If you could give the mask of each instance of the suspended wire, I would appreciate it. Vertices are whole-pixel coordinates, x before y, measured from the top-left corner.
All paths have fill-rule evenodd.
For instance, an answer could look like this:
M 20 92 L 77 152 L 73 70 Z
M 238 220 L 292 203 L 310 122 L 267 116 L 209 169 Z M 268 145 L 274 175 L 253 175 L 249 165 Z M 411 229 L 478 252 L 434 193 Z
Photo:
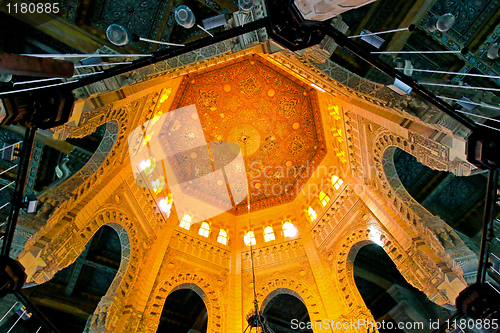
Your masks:
M 495 130 L 500 132 L 500 129 L 498 128 L 497 128 L 490 126 L 480 123 L 475 122 L 476 124 L 481 126 Z
M 14 86 L 19 85 L 27 84 L 32 83 L 43 82 L 55 80 L 63 79 L 65 78 L 46 78 L 48 79 L 44 79 L 25 81 L 17 82 L 13 83 Z M 81 77 L 104 73 L 104 71 L 99 71 L 97 72 L 88 73 L 80 74 L 76 74 L 69 78 L 68 79 Z
M 369 36 L 384 34 L 395 32 L 404 31 L 410 30 L 410 25 L 409 27 L 397 29 L 390 30 L 384 31 L 379 32 L 369 33 L 358 35 L 348 36 L 348 38 L 355 38 Z
M 252 274 L 253 280 L 253 284 L 254 300 L 256 303 L 257 299 L 257 298 L 255 282 L 256 281 L 255 276 L 254 261 L 253 256 L 253 249 L 252 238 L 250 238 L 250 242 L 251 262 Z M 245 177 L 246 181 L 247 193 L 247 202 L 248 216 L 248 220 L 249 232 L 253 232 L 251 230 L 251 216 L 250 195 L 250 191 L 247 177 Z M 247 149 L 246 142 L 245 140 L 244 147 L 244 151 L 245 157 L 247 154 Z M 254 238 L 255 240 L 255 236 L 254 234 Z
M 458 72 L 453 72 L 445 71 L 433 70 L 417 69 L 413 68 L 410 70 L 420 72 L 434 73 L 445 74 L 453 74 L 467 76 L 479 77 L 494 78 L 499 79 L 500 77 L 500 76 L 489 75 L 483 74 L 466 73 Z M 398 67 L 394 69 L 403 70 L 406 68 Z
M 75 58 L 106 57 L 149 57 L 153 55 L 151 54 L 20 54 L 23 56 L 28 56 L 46 58 Z
M 444 99 L 451 100 L 459 102 L 464 102 L 468 104 L 471 104 L 483 107 L 488 108 L 499 110 L 500 110 L 500 107 L 494 106 L 492 105 L 479 103 L 465 100 L 462 99 L 458 99 L 441 96 L 436 96 L 436 97 Z
M 3 316 L 0 320 L 0 324 L 5 318 L 12 310 L 19 302 L 16 302 Z
M 0 95 L 14 94 L 15 93 L 28 91 L 46 88 L 63 85 L 69 84 L 74 82 L 76 81 L 68 81 L 70 82 L 66 82 L 48 85 L 38 87 L 22 89 L 18 90 L 14 90 L 5 92 L 0 92 Z
M 500 89 L 498 88 L 490 88 L 482 87 L 468 86 L 464 86 L 449 84 L 434 83 L 426 82 L 418 82 L 419 84 L 424 85 L 438 86 L 447 87 L 459 88 L 466 89 L 484 90 L 493 91 L 500 91 Z
M 447 54 L 456 53 L 460 53 L 463 51 L 376 51 L 374 52 L 369 52 L 372 54 Z
M 500 120 L 488 117 L 475 114 L 459 110 L 454 110 L 457 112 L 468 115 L 472 116 L 489 120 L 500 123 Z
M 132 62 L 117 62 L 113 63 L 103 63 L 97 64 L 81 65 L 77 65 L 73 67 L 75 68 L 85 68 L 89 67 L 106 66 L 114 65 L 127 64 L 132 64 Z

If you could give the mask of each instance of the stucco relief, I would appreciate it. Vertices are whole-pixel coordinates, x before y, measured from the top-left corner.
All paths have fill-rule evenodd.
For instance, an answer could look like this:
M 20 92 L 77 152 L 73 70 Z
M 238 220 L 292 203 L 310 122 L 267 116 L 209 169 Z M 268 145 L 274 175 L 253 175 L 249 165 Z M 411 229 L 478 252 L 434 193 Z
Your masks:
M 175 254 L 167 253 L 167 258 L 163 261 L 159 276 L 157 278 L 147 306 L 138 329 L 139 332 L 156 332 L 158 327 L 163 307 L 168 296 L 177 289 L 191 289 L 197 293 L 203 300 L 207 309 L 208 317 L 208 323 L 207 332 L 214 333 L 225 331 L 227 311 L 227 288 L 220 288 L 227 284 L 227 272 L 223 272 L 216 274 L 211 271 L 202 267 L 189 264 Z
M 313 322 L 327 318 L 327 314 L 323 307 L 319 293 L 312 276 L 312 272 L 306 259 L 297 261 L 293 264 L 287 264 L 286 267 L 279 270 L 270 271 L 256 270 L 256 289 L 259 306 L 265 305 L 266 299 L 268 302 L 268 296 L 277 290 L 282 289 L 286 289 L 291 291 L 300 297 L 307 309 L 311 322 Z M 253 286 L 251 272 L 243 273 L 242 279 L 243 287 L 243 316 L 252 311 L 254 307 Z
M 408 194 L 398 177 L 393 163 L 393 153 L 397 147 L 416 157 L 422 163 L 434 169 L 453 172 L 458 175 L 469 175 L 471 168 L 467 162 L 455 161 L 449 161 L 449 148 L 441 144 L 410 132 L 407 140 L 373 124 L 369 124 L 374 130 L 370 134 L 368 150 L 373 149 L 373 153 L 370 163 L 374 168 L 373 172 L 374 178 L 367 179 L 367 183 L 376 188 L 381 197 L 385 199 L 396 215 L 404 221 L 409 229 L 420 237 L 428 247 L 419 247 L 414 243 L 416 254 L 416 261 L 422 268 L 445 264 L 449 272 L 438 277 L 433 274 L 433 270 L 424 269 L 428 273 L 424 284 L 426 289 L 434 289 L 439 286 L 445 292 L 439 297 L 428 297 L 440 304 L 453 303 L 456 296 L 466 285 L 459 259 L 464 253 L 471 254 L 471 252 L 456 233 L 445 222 L 431 214 Z
M 39 284 L 51 279 L 55 273 L 68 266 L 76 260 L 96 232 L 104 225 L 111 226 L 118 234 L 121 245 L 121 262 L 117 273 L 105 296 L 101 300 L 93 315 L 89 319 L 87 326 L 88 333 L 104 330 L 112 332 L 121 315 L 129 292 L 129 288 L 135 281 L 139 258 L 144 255 L 140 245 L 143 236 L 136 230 L 134 222 L 123 210 L 107 205 L 93 215 L 86 225 L 80 228 L 69 223 L 52 238 L 40 251 L 39 257 L 46 265 L 40 265 L 40 269 L 27 278 Z M 20 261 L 27 260 L 32 249 L 28 248 L 20 257 Z

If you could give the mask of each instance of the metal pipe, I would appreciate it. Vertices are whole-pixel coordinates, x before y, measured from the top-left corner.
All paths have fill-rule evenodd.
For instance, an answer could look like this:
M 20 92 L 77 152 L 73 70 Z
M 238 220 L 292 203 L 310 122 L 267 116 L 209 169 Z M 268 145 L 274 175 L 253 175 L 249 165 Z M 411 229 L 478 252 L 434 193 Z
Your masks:
M 216 34 L 213 38 L 209 39 L 206 38 L 186 44 L 186 46 L 181 48 L 170 48 L 153 52 L 152 57 L 134 60 L 131 65 L 115 66 L 104 71 L 104 73 L 80 79 L 71 83 L 68 88 L 72 90 L 134 70 L 153 64 L 193 51 L 206 46 L 212 45 L 219 42 L 242 35 L 267 26 L 270 24 L 268 16 L 266 17 L 246 24 L 244 27 L 238 27 Z
M 403 31 L 407 31 L 411 29 L 411 24 L 409 27 L 397 29 L 383 31 L 379 32 L 363 34 L 360 35 L 348 36 L 348 38 L 356 38 L 360 37 L 377 35 L 381 34 L 385 34 L 395 32 Z
M 12 182 L 6 185 L 0 189 L 0 191 L 4 190 L 6 188 L 15 183 L 15 181 L 12 181 Z
M 148 57 L 153 56 L 150 54 L 23 54 L 21 55 L 28 56 L 38 57 L 45 58 L 52 58 L 56 57 L 73 58 L 77 58 L 98 57 Z
M 2 151 L 16 145 L 20 143 L 22 143 L 22 141 L 19 141 L 17 142 L 7 146 L 0 149 L 0 151 Z
M 16 167 L 17 167 L 17 164 L 13 166 L 1 172 L 0 171 L 0 175 L 1 175 L 11 170 Z
M 82 68 L 95 67 L 100 66 L 115 65 L 128 64 L 132 64 L 132 62 L 116 62 L 114 63 L 104 63 L 96 64 L 84 65 L 80 65 L 74 66 L 75 70 L 77 68 Z
M 147 42 L 160 44 L 172 46 L 177 46 L 181 47 L 186 45 L 183 44 L 178 44 L 165 42 L 153 40 L 145 38 L 139 37 L 139 40 Z
M 467 89 L 479 90 L 496 91 L 500 91 L 500 89 L 498 88 L 490 88 L 482 87 L 468 86 L 464 86 L 449 84 L 434 83 L 426 82 L 418 82 L 419 84 L 424 85 L 438 86 L 445 87 L 449 87 Z
M 462 51 L 376 51 L 372 52 L 369 53 L 373 54 L 449 54 L 462 53 Z
M 6 238 L 2 245 L 1 255 L 8 257 L 14 236 L 16 226 L 23 199 L 25 186 L 29 169 L 29 164 L 31 159 L 31 155 L 34 144 L 36 132 L 37 128 L 27 128 L 25 132 L 25 137 L 21 152 L 18 172 L 15 184 L 14 194 L 11 203 L 12 203 L 5 232 Z
M 197 24 L 196 24 L 198 28 L 199 28 L 208 34 L 212 37 L 214 37 L 214 35 L 201 26 Z
M 16 302 L 3 316 L 0 320 L 0 324 L 5 318 L 12 310 L 19 302 Z
M 50 332 L 55 333 L 59 333 L 59 331 L 42 312 L 28 299 L 25 295 L 18 291 L 19 292 L 14 292 L 14 294 L 21 303 L 28 309 L 32 312 L 33 316 L 35 316 L 49 331 Z
M 7 332 L 8 333 L 10 333 L 12 329 L 16 326 L 19 321 L 26 312 L 26 310 L 27 309 L 23 310 L 23 312 L 15 322 L 10 328 Z
M 351 41 L 342 33 L 333 27 L 328 25 L 326 33 L 340 46 L 343 47 L 356 55 L 377 69 L 391 77 L 396 78 L 411 87 L 413 92 L 432 104 L 463 125 L 472 131 L 479 129 L 479 126 L 469 118 L 458 113 L 447 103 L 437 97 L 411 78 L 405 75 L 377 57 L 372 55 L 361 46 Z
M 495 106 L 487 104 L 479 103 L 461 99 L 458 99 L 441 96 L 435 96 L 442 99 L 455 101 L 459 102 L 463 102 L 469 104 L 471 104 L 479 106 L 486 108 L 497 109 L 495 110 L 500 110 L 500 107 Z
M 492 118 L 479 115 L 463 111 L 459 110 L 455 110 L 455 111 L 463 114 L 467 114 L 467 115 L 484 119 L 490 120 L 495 122 L 499 122 L 500 124 L 500 120 Z
M 410 70 L 418 72 L 434 73 L 443 74 L 451 74 L 467 76 L 478 77 L 492 78 L 499 79 L 500 77 L 500 76 L 489 75 L 481 74 L 467 73 L 455 72 L 443 71 L 433 70 L 417 69 L 413 68 Z M 406 68 L 397 67 L 396 69 L 400 70 L 404 70 Z
M 48 79 L 43 79 L 26 81 L 16 82 L 13 83 L 13 86 L 26 84 L 33 83 L 44 82 L 54 80 L 59 80 L 64 78 L 50 78 Z M 77 74 L 67 79 L 82 77 L 103 73 L 103 71 L 99 71 L 97 72 L 81 74 Z
M 143 56 L 144 58 L 132 61 L 132 64 L 115 66 L 104 71 L 104 73 L 94 75 L 77 80 L 78 81 L 67 82 L 35 88 L 34 89 L 41 89 L 65 84 L 67 89 L 73 90 L 79 88 L 107 79 L 153 64 L 196 50 L 200 48 L 215 44 L 219 42 L 245 34 L 261 28 L 270 28 L 270 22 L 268 17 L 265 17 L 249 23 L 243 27 L 238 27 L 219 33 L 210 39 L 203 39 L 186 44 L 185 47 L 180 48 L 159 50 L 148 55 L 140 55 L 128 54 L 123 56 Z M 14 90 L 6 92 L 0 92 L 0 95 L 11 94 L 24 91 L 33 90 L 33 89 L 25 89 L 23 90 Z M 97 57 L 112 56 L 119 56 L 115 55 L 90 54 L 85 57 L 93 56 Z M 52 57 L 56 55 L 41 54 L 36 56 L 48 57 Z M 68 57 L 73 55 L 58 55 L 64 57 Z
M 48 85 L 37 87 L 23 89 L 11 91 L 4 92 L 0 92 L 0 95 L 5 95 L 14 93 L 19 92 L 29 91 L 41 89 L 51 87 L 65 85 L 72 83 L 74 82 L 62 82 L 64 83 L 60 83 Z
M 497 189 L 498 173 L 498 169 L 489 170 L 488 180 L 486 193 L 484 217 L 481 242 L 480 247 L 480 251 L 478 269 L 478 273 L 476 283 L 484 283 L 485 279 L 487 264 L 489 253 L 489 244 L 491 243 L 491 239 L 488 240 L 488 231 L 493 228 L 494 214 L 496 205 Z

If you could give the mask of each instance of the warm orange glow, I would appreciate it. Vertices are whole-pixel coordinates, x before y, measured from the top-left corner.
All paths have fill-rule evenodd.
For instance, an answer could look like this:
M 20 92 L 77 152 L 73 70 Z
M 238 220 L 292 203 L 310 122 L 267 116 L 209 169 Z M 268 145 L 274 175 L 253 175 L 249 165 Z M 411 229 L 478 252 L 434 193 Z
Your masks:
M 183 218 L 180 223 L 180 227 L 185 229 L 188 230 L 190 229 L 192 218 L 191 216 L 186 214 Z
M 309 206 L 308 210 L 308 214 L 311 221 L 312 222 L 316 221 L 317 215 L 314 209 L 310 206 Z
M 343 185 L 344 181 L 337 176 L 335 175 L 334 174 L 331 178 L 331 182 L 333 187 L 337 190 Z
M 290 222 L 285 222 L 283 225 L 283 233 L 285 237 L 295 237 L 297 233 L 297 230 L 294 225 Z
M 325 207 L 330 200 L 330 198 L 327 194 L 322 191 L 321 191 L 319 195 L 319 199 L 323 207 Z
M 210 232 L 210 227 L 208 223 L 207 222 L 203 222 L 200 228 L 198 233 L 203 236 L 206 237 L 208 237 Z
M 273 230 L 271 226 L 269 226 L 264 229 L 264 238 L 265 242 L 271 241 L 275 239 L 275 236 Z
M 328 110 L 332 118 L 336 120 L 340 120 L 341 119 L 340 114 L 339 106 L 335 105 L 329 105 L 328 108 Z
M 224 92 L 228 93 L 231 92 L 232 88 L 231 84 L 227 83 L 226 82 L 223 86 L 223 88 Z
M 227 233 L 224 229 L 220 229 L 219 236 L 218 234 L 217 242 L 221 243 L 222 244 L 227 245 Z
M 256 241 L 255 238 L 254 233 L 253 231 L 249 231 L 244 237 L 244 241 L 246 246 L 255 245 L 256 245 Z

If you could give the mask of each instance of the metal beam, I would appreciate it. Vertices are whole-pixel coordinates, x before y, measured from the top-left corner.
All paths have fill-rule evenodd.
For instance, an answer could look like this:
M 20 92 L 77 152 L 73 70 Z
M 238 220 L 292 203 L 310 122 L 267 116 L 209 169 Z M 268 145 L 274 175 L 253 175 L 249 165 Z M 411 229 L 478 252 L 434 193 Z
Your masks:
M 35 137 L 37 128 L 26 128 L 25 135 L 21 152 L 18 170 L 13 197 L 7 225 L 5 232 L 6 237 L 2 245 L 1 254 L 3 256 L 9 256 L 10 249 L 12 244 L 19 214 L 24 197 L 24 190 L 26 183 L 32 150 L 34 145 Z
M 87 244 L 86 248 L 84 250 L 75 262 L 75 265 L 70 277 L 70 279 L 67 287 L 65 293 L 67 296 L 71 296 L 74 290 L 80 274 L 84 264 L 85 264 L 86 258 L 87 255 L 91 244 Z

